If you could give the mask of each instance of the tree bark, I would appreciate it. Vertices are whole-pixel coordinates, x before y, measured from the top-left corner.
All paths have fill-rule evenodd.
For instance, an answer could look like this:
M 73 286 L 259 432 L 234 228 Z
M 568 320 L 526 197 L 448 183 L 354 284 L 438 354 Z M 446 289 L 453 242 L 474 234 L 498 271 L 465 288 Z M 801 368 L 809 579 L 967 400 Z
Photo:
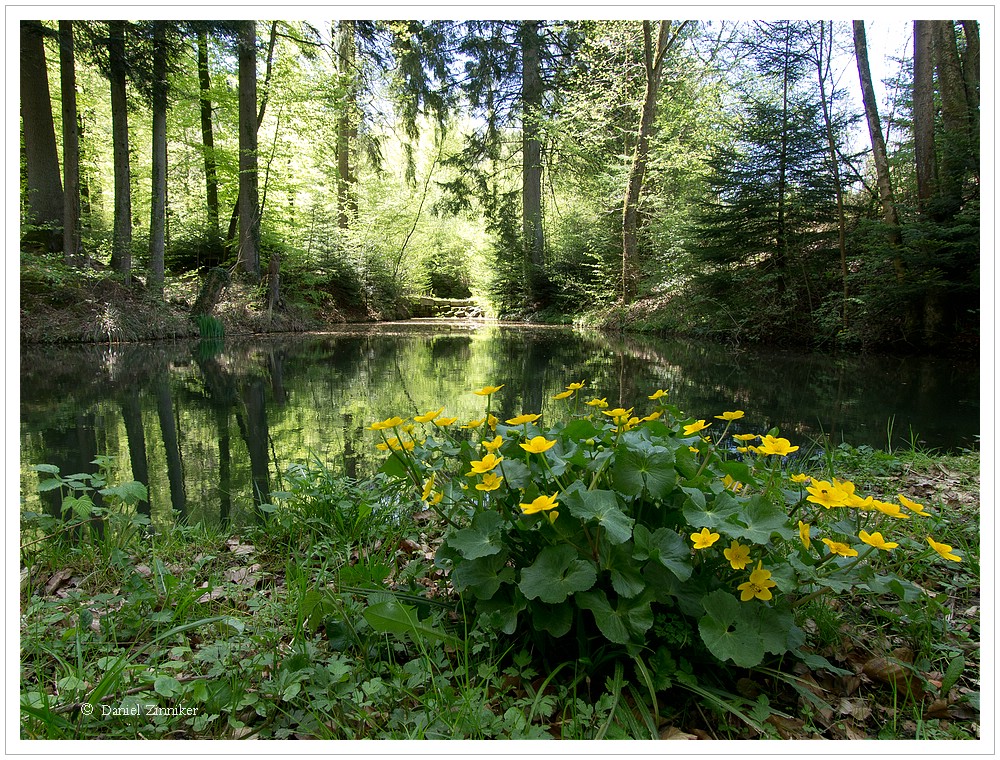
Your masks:
M 357 215 L 357 201 L 355 191 L 356 180 L 352 165 L 352 154 L 357 138 L 357 81 L 355 69 L 355 22 L 345 20 L 337 23 L 336 34 L 336 50 L 338 75 L 343 94 L 337 118 L 336 128 L 338 226 L 342 229 L 348 229 L 352 219 Z
M 657 38 L 654 48 L 651 21 L 642 21 L 644 67 L 645 73 L 645 91 L 636 144 L 623 204 L 622 300 L 626 305 L 636 297 L 638 289 L 638 249 L 639 203 L 649 156 L 649 143 L 654 129 L 656 114 L 656 103 L 659 92 L 665 58 L 687 21 L 683 22 L 671 31 L 672 23 L 668 19 L 659 22 Z
M 935 193 L 935 177 L 936 173 L 934 135 L 934 90 L 933 71 L 934 67 L 933 44 L 933 25 L 931 21 L 915 20 L 913 24 L 914 48 L 913 123 L 917 186 L 918 208 L 922 214 L 928 213 L 930 203 Z
M 200 108 L 206 184 L 206 202 L 210 233 L 214 240 L 219 234 L 219 209 L 217 168 L 214 150 L 214 142 L 212 118 L 212 104 L 210 96 L 211 84 L 209 66 L 207 36 L 206 31 L 199 31 L 197 40 Z
M 256 280 L 260 277 L 259 243 L 260 222 L 258 204 L 257 146 L 256 29 L 256 21 L 241 22 L 238 38 L 239 100 L 239 239 L 237 267 Z
M 111 260 L 111 268 L 123 275 L 126 285 L 130 285 L 132 260 L 131 180 L 129 158 L 129 141 L 127 109 L 125 53 L 125 21 L 109 21 L 109 59 L 112 117 L 112 135 L 114 159 L 114 223 Z
M 967 100 L 965 83 L 957 46 L 954 23 L 949 20 L 933 21 L 934 33 L 934 48 L 941 116 L 941 154 L 939 166 L 939 183 L 936 207 L 938 218 L 944 220 L 953 218 L 963 205 L 963 188 L 966 172 L 972 165 L 970 111 Z
M 61 21 L 59 22 L 60 68 L 63 141 L 64 185 L 63 222 L 63 251 L 66 262 L 71 263 L 81 252 L 81 227 L 80 162 L 73 31 L 73 21 Z
M 894 248 L 899 248 L 902 242 L 900 232 L 899 222 L 891 180 L 885 141 L 882 131 L 870 70 L 864 21 L 856 19 L 853 24 L 855 54 L 858 68 L 863 102 L 871 142 L 880 202 L 883 212 L 883 217 L 888 228 L 889 245 Z M 900 255 L 895 255 L 893 265 L 897 281 L 902 281 L 906 276 Z
M 64 200 L 56 144 L 43 37 L 45 30 L 40 21 L 20 21 L 20 107 L 22 122 L 28 199 L 28 222 L 33 225 L 50 227 L 34 237 L 50 251 L 59 251 L 61 244 L 61 227 L 63 223 Z
M 544 91 L 540 67 L 539 21 L 523 21 L 521 29 L 522 71 L 522 235 L 524 272 L 529 302 L 536 303 L 542 300 L 544 287 L 544 240 L 542 198 L 542 161 L 541 156 L 540 123 Z
M 149 256 L 149 291 L 156 298 L 162 301 L 165 275 L 165 255 L 167 176 L 167 55 L 166 21 L 154 21 L 152 104 L 152 146 L 151 179 L 152 189 Z
M 963 77 L 965 84 L 966 96 L 970 117 L 970 129 L 973 139 L 973 152 L 977 179 L 979 175 L 980 90 L 980 39 L 978 22 L 974 20 L 961 21 L 966 41 L 966 47 L 962 62 Z

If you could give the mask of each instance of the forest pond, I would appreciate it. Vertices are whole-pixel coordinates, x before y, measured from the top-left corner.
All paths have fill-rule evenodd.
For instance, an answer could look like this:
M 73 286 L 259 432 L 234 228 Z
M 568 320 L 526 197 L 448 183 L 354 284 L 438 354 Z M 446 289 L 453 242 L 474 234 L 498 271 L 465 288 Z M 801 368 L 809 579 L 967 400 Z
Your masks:
M 693 417 L 709 419 L 728 410 L 746 410 L 731 432 L 763 433 L 773 426 L 804 449 L 822 438 L 885 449 L 891 427 L 893 447 L 910 445 L 911 436 L 923 446 L 944 451 L 979 445 L 979 365 L 927 358 L 832 356 L 731 348 L 706 342 L 614 335 L 570 329 L 430 321 L 351 326 L 330 333 L 237 340 L 69 347 L 21 347 L 21 498 L 38 506 L 36 463 L 56 464 L 66 474 L 91 470 L 96 455 L 113 456 L 112 479 L 141 479 L 141 467 L 147 466 L 153 521 L 170 520 L 172 506 L 188 521 L 248 521 L 255 492 L 280 491 L 289 465 L 312 460 L 337 473 L 360 476 L 374 472 L 384 455 L 376 450 L 377 434 L 366 429 L 371 422 L 395 415 L 406 417 L 440 407 L 463 422 L 482 415 L 484 402 L 470 391 L 486 385 L 505 385 L 492 404 L 501 420 L 523 412 L 540 412 L 553 423 L 567 402 L 551 398 L 569 383 L 586 380 L 589 393 L 638 412 L 653 407 L 646 397 L 658 388 L 669 389 L 671 400 Z

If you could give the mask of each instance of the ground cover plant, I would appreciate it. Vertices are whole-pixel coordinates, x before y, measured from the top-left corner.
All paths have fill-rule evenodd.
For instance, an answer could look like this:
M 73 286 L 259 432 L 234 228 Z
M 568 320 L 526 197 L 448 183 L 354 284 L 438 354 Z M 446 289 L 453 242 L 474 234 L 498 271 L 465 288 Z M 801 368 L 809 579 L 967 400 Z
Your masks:
M 976 738 L 978 734 L 978 455 L 942 456 L 834 447 L 799 452 L 776 431 L 753 431 L 741 409 L 695 419 L 678 410 L 661 390 L 631 409 L 615 408 L 581 381 L 566 387 L 566 418 L 545 422 L 533 411 L 502 421 L 491 414 L 497 387 L 482 387 L 483 415 L 469 422 L 449 417 L 445 408 L 372 423 L 374 442 L 386 455 L 381 474 L 351 481 L 312 459 L 289 470 L 255 526 L 233 529 L 153 524 L 142 514 L 143 486 L 39 466 L 41 488 L 61 493 L 62 515 L 21 513 L 21 738 Z

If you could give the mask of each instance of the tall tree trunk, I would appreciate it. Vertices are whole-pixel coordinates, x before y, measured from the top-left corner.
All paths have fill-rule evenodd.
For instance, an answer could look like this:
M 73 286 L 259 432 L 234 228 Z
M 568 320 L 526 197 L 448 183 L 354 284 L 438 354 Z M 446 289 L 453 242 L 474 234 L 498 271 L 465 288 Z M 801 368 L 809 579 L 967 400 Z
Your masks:
M 913 124 L 917 186 L 918 206 L 921 213 L 925 214 L 929 212 L 929 205 L 935 193 L 935 177 L 936 173 L 934 135 L 934 84 L 933 25 L 931 21 L 915 20 L 913 24 L 914 47 Z
M 352 165 L 352 154 L 357 138 L 357 122 L 358 116 L 357 93 L 355 25 L 353 21 L 344 20 L 337 22 L 336 35 L 336 52 L 339 80 L 343 93 L 341 104 L 337 117 L 336 130 L 338 226 L 342 229 L 348 229 L 351 221 L 357 212 L 357 202 L 355 190 L 356 179 Z
M 219 209 L 217 168 L 214 150 L 214 142 L 212 118 L 212 104 L 210 96 L 211 84 L 209 66 L 207 32 L 199 31 L 197 42 L 200 110 L 206 183 L 206 201 L 210 232 L 213 241 L 219 234 Z
M 114 159 L 114 223 L 111 260 L 112 269 L 122 274 L 127 286 L 131 281 L 132 252 L 131 186 L 127 108 L 125 52 L 125 21 L 109 21 L 109 64 L 112 116 L 112 135 Z
M 63 190 L 60 175 L 43 37 L 45 30 L 40 21 L 20 21 L 20 107 L 22 122 L 28 199 L 28 220 L 30 224 L 51 228 L 32 237 L 52 251 L 60 250 L 62 237 L 60 228 L 63 222 Z
M 936 203 L 938 217 L 942 220 L 952 219 L 963 206 L 963 188 L 966 172 L 972 165 L 970 114 L 963 74 L 957 46 L 954 22 L 950 20 L 932 21 L 935 33 L 934 47 L 942 125 L 938 196 Z
M 152 104 L 152 148 L 151 177 L 152 191 L 149 252 L 149 291 L 156 298 L 162 301 L 165 275 L 165 251 L 167 184 L 167 55 L 166 22 L 154 20 Z
M 59 25 L 61 97 L 62 109 L 64 182 L 63 225 L 63 250 L 66 263 L 72 262 L 81 251 L 81 226 L 80 165 L 73 29 L 73 22 L 60 20 Z
M 858 68 L 863 102 L 871 141 L 880 203 L 883 211 L 883 217 L 888 229 L 888 243 L 893 249 L 898 250 L 902 243 L 899 222 L 891 180 L 885 141 L 882 131 L 870 70 L 864 21 L 856 19 L 853 24 L 855 54 Z M 905 278 L 905 270 L 901 257 L 897 251 L 893 258 L 893 266 L 897 281 L 902 282 Z
M 256 21 L 241 22 L 238 34 L 239 100 L 239 232 L 238 267 L 256 280 L 260 277 L 259 243 L 260 222 L 258 204 L 257 146 L 256 31 Z
M 845 330 L 848 325 L 849 274 L 847 265 L 846 242 L 846 226 L 844 204 L 837 145 L 834 133 L 831 113 L 832 103 L 827 100 L 826 84 L 831 79 L 830 64 L 833 52 L 833 39 L 832 22 L 828 27 L 824 21 L 820 21 L 818 49 L 816 59 L 818 80 L 829 152 L 837 205 L 838 229 L 838 246 L 841 268 L 843 302 L 842 307 L 842 325 Z
M 524 21 L 521 26 L 522 72 L 522 236 L 524 273 L 529 301 L 534 304 L 543 298 L 544 282 L 544 239 L 542 205 L 542 172 L 540 124 L 544 90 L 540 67 L 540 56 L 539 21 Z
M 652 38 L 652 26 L 650 21 L 642 21 L 644 67 L 645 73 L 645 91 L 638 132 L 638 137 L 630 171 L 623 204 L 622 293 L 622 303 L 630 303 L 638 293 L 638 239 L 639 203 L 649 156 L 649 144 L 655 124 L 657 102 L 665 58 L 687 22 L 683 22 L 674 29 L 670 20 L 662 20 L 659 24 L 655 48 Z
M 980 90 L 980 38 L 978 21 L 973 20 L 961 21 L 966 41 L 966 47 L 962 62 L 963 77 L 965 82 L 966 98 L 969 110 L 970 126 L 974 164 L 977 180 L 979 175 Z

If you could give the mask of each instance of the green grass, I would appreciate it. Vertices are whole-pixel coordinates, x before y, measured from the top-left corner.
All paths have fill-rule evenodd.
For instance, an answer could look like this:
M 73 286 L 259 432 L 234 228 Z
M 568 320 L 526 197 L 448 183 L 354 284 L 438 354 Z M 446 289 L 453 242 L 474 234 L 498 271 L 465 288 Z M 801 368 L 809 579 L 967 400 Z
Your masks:
M 957 569 L 917 559 L 901 570 L 934 596 L 909 601 L 842 596 L 837 603 L 818 599 L 799 610 L 810 649 L 831 663 L 796 667 L 792 657 L 751 671 L 712 666 L 681 647 L 591 663 L 546 659 L 527 642 L 500 639 L 477 629 L 431 559 L 439 532 L 435 525 L 412 519 L 420 507 L 379 481 L 358 483 L 341 478 L 313 460 L 287 473 L 260 527 L 233 532 L 199 526 L 144 526 L 126 509 L 106 517 L 104 535 L 57 530 L 56 524 L 28 520 L 22 537 L 21 642 L 21 736 L 25 739 L 243 738 L 400 739 L 564 738 L 569 739 L 653 739 L 672 732 L 717 739 L 808 738 L 968 739 L 977 737 L 979 676 L 978 454 L 946 456 L 840 448 L 833 452 L 838 471 L 875 494 L 924 489 L 918 494 L 939 517 L 935 535 L 964 555 Z M 889 684 L 859 673 L 874 657 L 909 656 L 903 665 L 927 695 L 916 701 Z M 944 713 L 933 701 L 951 693 Z M 847 697 L 858 714 L 842 713 Z M 166 711 L 146 715 L 148 704 Z

